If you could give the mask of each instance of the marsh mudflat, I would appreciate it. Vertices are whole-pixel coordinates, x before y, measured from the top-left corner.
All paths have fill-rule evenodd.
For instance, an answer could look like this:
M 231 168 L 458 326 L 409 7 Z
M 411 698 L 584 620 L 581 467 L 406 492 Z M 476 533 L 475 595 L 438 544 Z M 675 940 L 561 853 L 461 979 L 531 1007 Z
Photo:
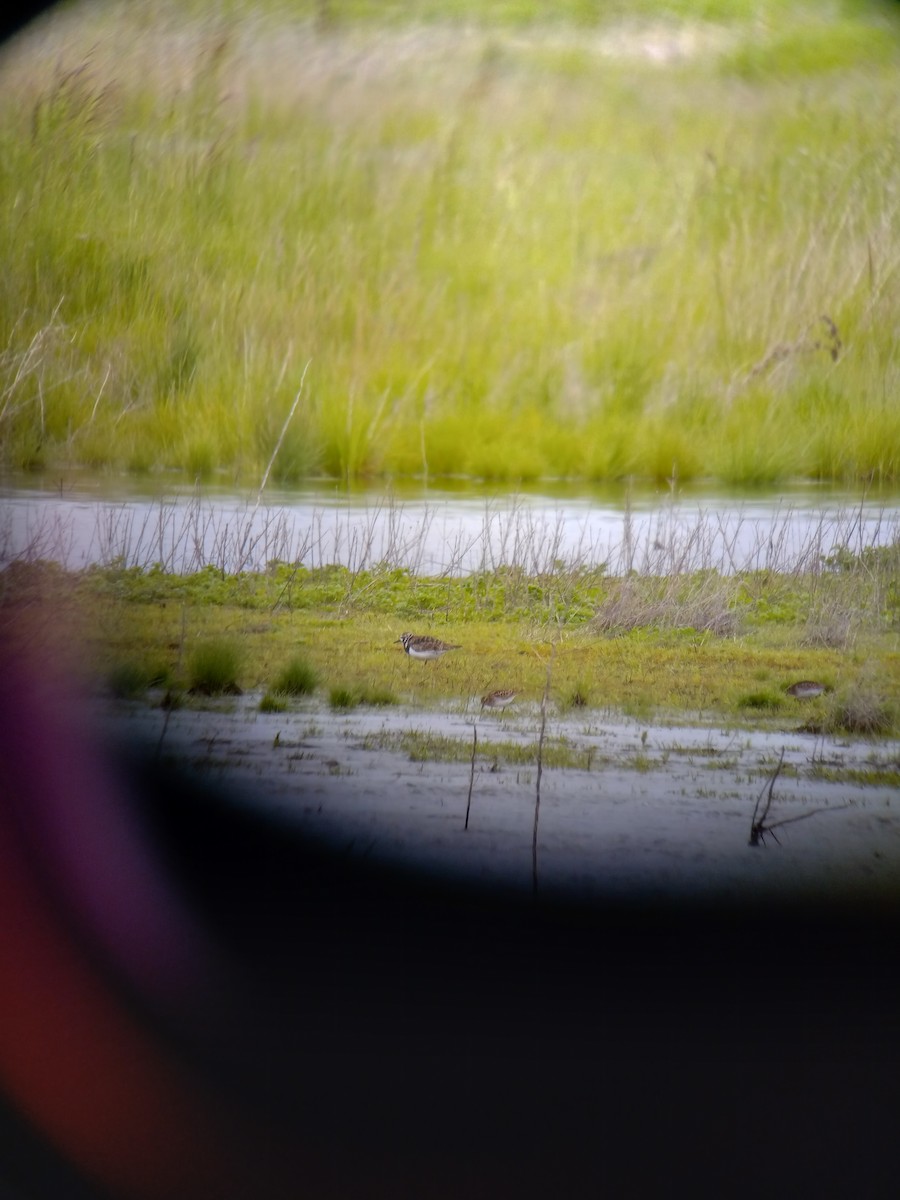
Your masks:
M 900 798 L 895 781 L 900 748 L 896 742 L 847 741 L 804 733 L 762 732 L 717 727 L 655 726 L 597 712 L 551 717 L 544 741 L 537 869 L 541 889 L 590 896 L 754 899 L 896 892 L 900 889 Z M 156 747 L 167 761 L 212 783 L 239 803 L 260 808 L 347 855 L 517 890 L 531 890 L 538 714 L 526 704 L 503 716 L 479 714 L 477 697 L 463 708 L 424 711 L 402 706 L 335 712 L 313 700 L 289 712 L 262 714 L 258 696 L 249 694 L 216 707 L 176 710 L 167 715 L 145 703 L 102 705 L 103 725 L 111 734 Z M 755 808 L 784 748 L 784 762 L 774 784 L 767 820 L 773 834 L 753 848 L 748 843 Z M 472 773 L 471 749 L 476 722 L 479 748 Z M 471 780 L 472 796 L 468 831 L 463 826 Z

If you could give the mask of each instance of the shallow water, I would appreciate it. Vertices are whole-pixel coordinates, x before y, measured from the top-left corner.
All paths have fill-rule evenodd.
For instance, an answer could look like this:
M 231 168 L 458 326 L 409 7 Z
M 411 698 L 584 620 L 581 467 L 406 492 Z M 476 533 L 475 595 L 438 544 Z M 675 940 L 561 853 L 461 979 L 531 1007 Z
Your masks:
M 770 731 L 642 724 L 601 711 L 549 719 L 545 744 L 564 738 L 577 767 L 545 767 L 541 776 L 538 866 L 541 890 L 588 897 L 721 898 L 750 902 L 772 896 L 820 898 L 840 894 L 895 896 L 900 888 L 900 807 L 895 787 L 878 782 L 878 768 L 896 768 L 900 744 L 819 737 L 801 731 L 804 709 L 799 705 L 794 730 Z M 339 855 L 527 894 L 533 886 L 532 849 L 537 780 L 535 764 L 511 765 L 490 749 L 495 742 L 535 747 L 541 718 L 537 704 L 523 704 L 503 716 L 479 714 L 475 700 L 432 712 L 409 707 L 336 713 L 317 701 L 303 702 L 287 713 L 262 714 L 258 694 L 201 710 L 180 709 L 167 714 L 143 703 L 102 706 L 102 725 L 119 736 L 145 740 L 168 758 L 238 800 L 332 847 Z M 413 761 L 401 738 L 412 731 L 471 743 L 476 724 L 480 754 L 473 774 L 470 762 Z M 783 751 L 784 765 L 775 780 L 762 841 L 750 846 L 751 827 Z
M 349 488 L 326 482 L 289 490 L 267 490 L 264 495 L 213 487 L 191 488 L 176 480 L 165 485 L 79 473 L 57 478 L 8 477 L 0 483 L 0 564 L 18 558 L 51 559 L 73 570 L 92 564 L 154 565 L 183 574 L 211 564 L 228 571 L 261 570 L 274 559 L 315 568 L 336 563 L 357 571 L 385 563 L 424 574 L 461 573 L 514 565 L 537 575 L 564 565 L 605 566 L 611 572 L 697 570 L 793 569 L 813 565 L 842 547 L 854 552 L 900 538 L 900 493 L 860 494 L 800 484 L 769 492 L 731 492 L 700 486 L 678 490 L 548 484 L 512 493 L 465 481 L 442 481 L 441 485 L 408 484 L 388 490 Z

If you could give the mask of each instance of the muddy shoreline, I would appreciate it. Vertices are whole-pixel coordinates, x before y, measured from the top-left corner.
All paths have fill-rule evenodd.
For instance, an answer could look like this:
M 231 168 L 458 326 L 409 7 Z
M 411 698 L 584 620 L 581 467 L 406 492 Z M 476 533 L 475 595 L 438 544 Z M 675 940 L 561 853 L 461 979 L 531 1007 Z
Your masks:
M 597 711 L 550 718 L 544 745 L 565 746 L 570 766 L 542 766 L 538 839 L 538 877 L 542 892 L 580 897 L 749 901 L 777 897 L 806 899 L 900 896 L 900 794 L 884 779 L 900 760 L 900 742 L 818 737 L 806 732 L 763 732 L 708 726 L 650 725 Z M 335 712 L 314 700 L 282 713 L 260 713 L 258 695 L 250 694 L 199 709 L 187 707 L 168 712 L 146 703 L 102 703 L 98 714 L 107 735 L 134 744 L 221 791 L 230 801 L 265 813 L 344 856 L 524 894 L 533 887 L 532 841 L 537 783 L 536 763 L 505 760 L 503 747 L 535 745 L 540 715 L 531 706 L 501 715 L 479 714 L 474 706 L 430 712 L 406 707 Z M 477 726 L 479 751 L 473 774 L 471 760 L 421 761 L 409 753 L 410 736 L 470 746 Z M 769 831 L 757 846 L 749 845 L 753 818 L 783 749 L 784 755 L 766 820 Z

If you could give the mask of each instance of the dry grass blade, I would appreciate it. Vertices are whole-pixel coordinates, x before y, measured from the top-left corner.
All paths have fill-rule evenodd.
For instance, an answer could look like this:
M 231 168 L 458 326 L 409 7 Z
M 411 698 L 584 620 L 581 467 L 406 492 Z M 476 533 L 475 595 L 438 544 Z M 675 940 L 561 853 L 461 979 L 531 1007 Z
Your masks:
M 736 608 L 737 587 L 735 581 L 717 576 L 678 576 L 664 578 L 633 576 L 614 581 L 593 619 L 592 625 L 602 632 L 623 633 L 640 628 L 688 628 L 718 636 L 733 636 L 739 628 L 739 614 Z

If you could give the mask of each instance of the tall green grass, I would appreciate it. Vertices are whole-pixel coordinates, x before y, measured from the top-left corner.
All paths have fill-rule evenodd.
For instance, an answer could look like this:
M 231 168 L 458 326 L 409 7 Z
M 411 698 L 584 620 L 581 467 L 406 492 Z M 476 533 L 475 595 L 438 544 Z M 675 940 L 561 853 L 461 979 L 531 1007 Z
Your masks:
M 900 474 L 899 230 L 897 224 L 900 35 L 883 8 L 869 5 L 649 4 L 454 3 L 375 6 L 339 1 L 288 7 L 195 4 L 158 10 L 100 4 L 65 10 L 8 49 L 0 67 L 0 245 L 6 280 L 0 295 L 0 453 L 6 465 L 30 467 L 65 461 L 133 470 L 170 468 L 258 483 L 274 450 L 308 359 L 307 386 L 273 463 L 273 478 L 467 474 L 511 482 L 540 478 L 715 477 L 730 483 L 770 484 L 787 477 L 892 481 Z

